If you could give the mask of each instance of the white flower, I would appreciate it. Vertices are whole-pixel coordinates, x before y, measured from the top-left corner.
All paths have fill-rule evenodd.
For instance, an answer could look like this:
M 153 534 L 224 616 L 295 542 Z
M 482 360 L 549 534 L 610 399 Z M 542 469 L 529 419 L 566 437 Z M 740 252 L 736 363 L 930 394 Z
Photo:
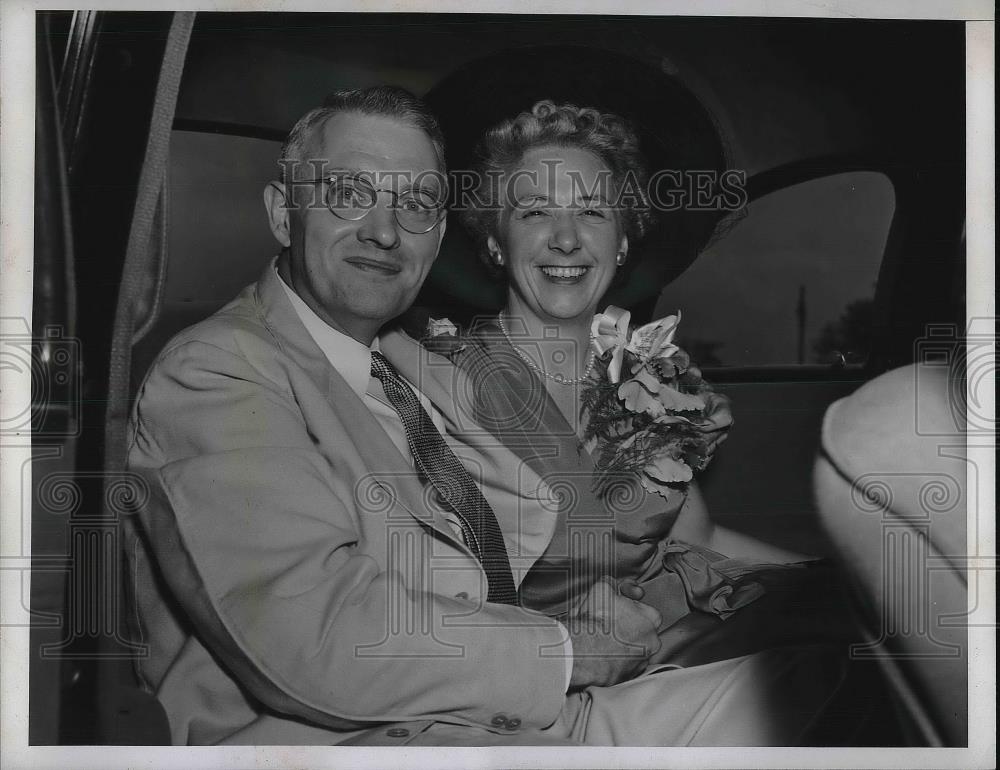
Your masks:
M 442 335 L 458 336 L 458 327 L 447 318 L 437 319 L 429 318 L 427 331 L 429 336 L 434 337 Z
M 679 326 L 681 316 L 679 310 L 677 315 L 671 315 L 642 326 L 635 330 L 631 336 L 626 349 L 644 361 L 659 357 L 669 357 L 678 350 L 677 346 L 673 344 L 673 339 Z

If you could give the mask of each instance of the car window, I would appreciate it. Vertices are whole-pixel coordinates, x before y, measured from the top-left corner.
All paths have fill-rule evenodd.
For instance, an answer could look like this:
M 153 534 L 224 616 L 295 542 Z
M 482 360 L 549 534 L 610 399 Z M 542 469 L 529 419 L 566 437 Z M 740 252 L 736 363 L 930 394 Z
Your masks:
M 664 289 L 656 306 L 656 318 L 681 310 L 683 318 L 677 341 L 702 365 L 724 367 L 831 363 L 842 355 L 847 364 L 863 364 L 869 351 L 873 297 L 883 252 L 895 206 L 894 189 L 889 179 L 879 172 L 862 171 L 835 174 L 786 187 L 750 203 L 745 217 L 714 243 L 683 274 Z

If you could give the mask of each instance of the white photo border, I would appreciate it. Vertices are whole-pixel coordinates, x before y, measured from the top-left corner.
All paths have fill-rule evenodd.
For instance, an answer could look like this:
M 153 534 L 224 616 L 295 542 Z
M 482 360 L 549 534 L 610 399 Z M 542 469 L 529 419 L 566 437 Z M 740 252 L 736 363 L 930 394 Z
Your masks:
M 30 435 L 20 435 L 0 446 L 0 712 L 0 765 L 6 768 L 293 768 L 382 768 L 386 766 L 447 767 L 806 767 L 967 768 L 996 766 L 995 541 L 995 437 L 986 437 L 974 448 L 981 453 L 976 506 L 969 505 L 970 515 L 985 514 L 969 532 L 979 532 L 979 541 L 969 543 L 970 554 L 982 556 L 977 606 L 970 607 L 969 747 L 961 749 L 590 748 L 451 748 L 444 752 L 434 748 L 264 747 L 186 747 L 28 746 L 28 692 L 29 626 L 14 622 L 30 590 L 30 543 L 23 543 L 21 516 L 24 462 L 31 457 Z M 994 74 L 995 28 L 993 3 L 979 0 L 823 0 L 711 0 L 671 2 L 664 0 L 577 0 L 571 7 L 558 0 L 477 2 L 475 12 L 643 15 L 752 16 L 816 18 L 954 19 L 967 21 L 967 320 L 984 319 L 991 335 L 995 329 L 995 161 Z M 71 3 L 0 0 L 0 260 L 0 315 L 5 319 L 31 319 L 33 264 L 34 78 L 23 74 L 34 72 L 35 11 L 72 10 Z M 470 12 L 468 0 L 374 0 L 358 1 L 286 0 L 277 4 L 281 11 Z M 140 10 L 268 11 L 268 3 L 257 1 L 143 3 Z M 30 402 L 30 378 L 0 367 L 0 396 L 6 404 Z M 988 382 L 979 382 L 980 389 L 967 395 L 995 420 L 995 392 Z M 137 1 L 95 0 L 80 7 L 90 10 L 139 10 Z

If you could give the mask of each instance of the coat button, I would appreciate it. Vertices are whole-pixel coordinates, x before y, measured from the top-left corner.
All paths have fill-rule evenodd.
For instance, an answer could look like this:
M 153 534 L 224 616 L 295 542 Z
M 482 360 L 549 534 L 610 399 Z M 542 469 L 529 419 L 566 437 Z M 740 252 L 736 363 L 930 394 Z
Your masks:
M 507 719 L 505 715 L 500 712 L 492 717 L 491 721 L 491 725 L 495 727 L 507 727 Z
M 409 736 L 410 732 L 408 729 L 404 728 L 397 727 L 395 728 L 391 728 L 386 731 L 386 736 L 393 738 L 403 738 Z
M 455 594 L 455 598 L 460 599 L 466 600 L 469 599 L 469 595 L 466 591 L 462 591 Z
M 521 719 L 517 717 L 512 717 L 507 720 L 507 727 L 512 730 L 516 730 L 519 729 L 522 723 Z

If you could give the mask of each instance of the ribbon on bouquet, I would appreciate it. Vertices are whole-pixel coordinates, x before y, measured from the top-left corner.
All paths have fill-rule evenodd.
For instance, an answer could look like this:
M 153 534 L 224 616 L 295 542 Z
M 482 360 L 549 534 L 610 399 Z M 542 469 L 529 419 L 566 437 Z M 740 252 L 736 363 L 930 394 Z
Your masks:
M 610 304 L 603 313 L 596 314 L 593 320 L 591 330 L 591 339 L 593 347 L 597 356 L 603 356 L 607 350 L 614 348 L 613 355 L 608 367 L 609 382 L 616 383 L 620 381 L 622 362 L 628 338 L 628 329 L 631 315 L 628 311 Z

